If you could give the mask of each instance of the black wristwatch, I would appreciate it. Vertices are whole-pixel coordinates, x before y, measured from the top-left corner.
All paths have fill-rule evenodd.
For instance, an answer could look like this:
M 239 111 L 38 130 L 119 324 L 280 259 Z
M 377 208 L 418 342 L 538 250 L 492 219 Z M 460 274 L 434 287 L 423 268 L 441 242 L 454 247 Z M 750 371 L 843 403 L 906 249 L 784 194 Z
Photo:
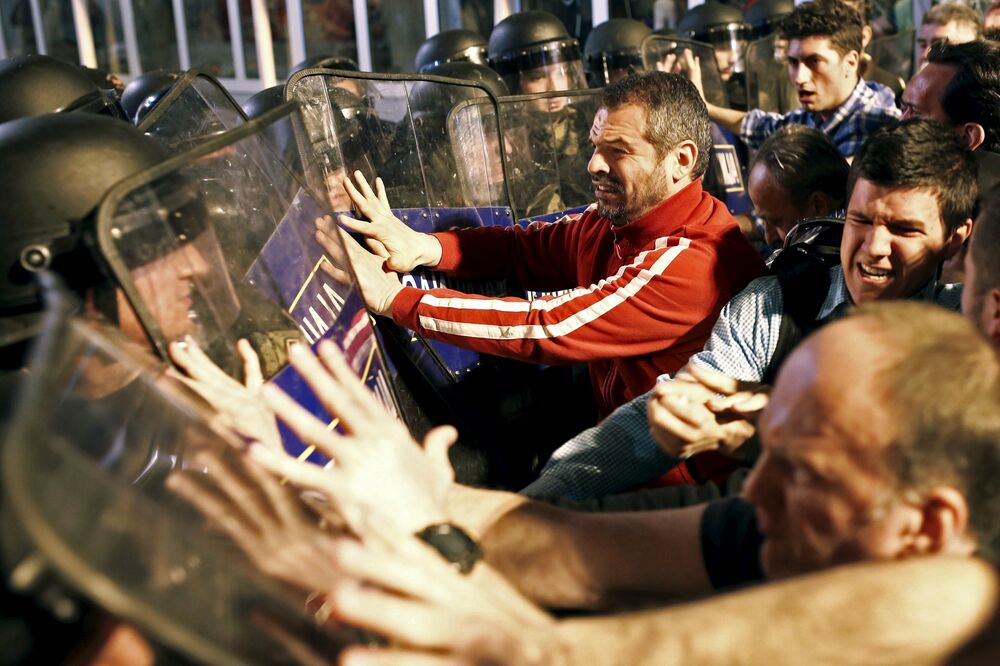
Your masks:
M 478 543 L 461 528 L 449 523 L 440 523 L 431 525 L 416 533 L 416 536 L 434 548 L 463 575 L 471 572 L 474 566 L 482 557 L 482 552 Z

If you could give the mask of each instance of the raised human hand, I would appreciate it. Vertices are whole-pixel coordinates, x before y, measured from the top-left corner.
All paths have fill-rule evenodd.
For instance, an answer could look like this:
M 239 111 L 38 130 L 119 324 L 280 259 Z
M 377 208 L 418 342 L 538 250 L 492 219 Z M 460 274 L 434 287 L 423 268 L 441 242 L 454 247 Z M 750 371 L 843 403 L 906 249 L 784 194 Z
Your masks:
M 513 666 L 560 666 L 572 662 L 565 647 L 559 644 L 555 620 L 527 600 L 501 576 L 484 563 L 479 563 L 467 577 L 460 574 L 427 545 L 411 536 L 385 547 L 340 540 L 336 545 L 334 558 L 337 568 L 350 576 L 332 589 L 329 602 L 335 617 L 352 625 L 368 629 L 390 639 L 393 647 L 373 649 L 353 646 L 342 655 L 341 664 L 506 664 Z
M 454 482 L 454 473 L 448 458 L 448 450 L 458 434 L 450 427 L 437 428 L 428 434 L 422 447 L 414 441 L 404 426 L 388 413 L 352 371 L 340 352 L 332 342 L 323 341 L 318 348 L 318 358 L 305 348 L 293 348 L 288 355 L 292 365 L 309 385 L 328 413 L 336 419 L 344 434 L 316 418 L 276 387 L 266 386 L 263 392 L 266 400 L 277 415 L 305 442 L 333 460 L 325 469 L 263 448 L 251 447 L 250 458 L 272 472 L 300 486 L 324 494 L 353 531 L 361 538 L 387 541 L 411 535 L 430 524 L 446 521 L 446 497 Z
M 242 459 L 243 454 L 233 451 L 218 453 L 202 450 L 185 460 L 185 470 L 173 472 L 167 480 L 167 487 L 201 512 L 211 525 L 227 533 L 262 572 L 309 593 L 323 592 L 341 580 L 343 576 L 330 567 L 334 536 L 320 527 L 319 521 L 289 486 L 284 486 L 264 470 Z
M 323 262 L 322 267 L 326 273 L 343 284 L 350 285 L 354 283 L 345 267 L 348 260 L 353 267 L 358 286 L 367 305 L 375 313 L 387 316 L 391 313 L 392 302 L 403 287 L 397 274 L 383 270 L 384 259 L 365 250 L 355 240 L 336 225 L 328 215 L 316 220 L 316 239 L 331 259 L 331 263 Z
M 756 418 L 767 404 L 770 387 L 763 385 L 739 381 L 720 373 L 690 363 L 675 380 L 658 383 L 646 404 L 651 435 L 664 450 L 671 455 L 684 458 L 703 451 L 718 450 L 730 455 L 739 455 L 739 451 L 756 433 Z
M 406 225 L 392 214 L 383 181 L 377 177 L 374 191 L 360 170 L 355 172 L 356 186 L 349 177 L 344 180 L 344 187 L 359 215 L 366 219 L 357 219 L 341 214 L 338 221 L 346 228 L 365 236 L 369 248 L 377 255 L 385 259 L 385 263 L 391 270 L 402 273 L 409 272 L 420 266 L 434 266 L 441 260 L 441 244 L 431 235 L 415 231 Z
M 195 341 L 189 337 L 183 341 L 171 343 L 168 350 L 172 360 L 185 374 L 179 376 L 180 381 L 192 389 L 215 409 L 221 425 L 237 433 L 243 438 L 259 442 L 270 449 L 281 450 L 282 444 L 274 414 L 261 398 L 260 391 L 264 383 L 258 356 L 248 341 L 244 339 L 237 341 L 237 350 L 242 358 L 245 382 L 242 384 L 222 371 L 205 353 Z

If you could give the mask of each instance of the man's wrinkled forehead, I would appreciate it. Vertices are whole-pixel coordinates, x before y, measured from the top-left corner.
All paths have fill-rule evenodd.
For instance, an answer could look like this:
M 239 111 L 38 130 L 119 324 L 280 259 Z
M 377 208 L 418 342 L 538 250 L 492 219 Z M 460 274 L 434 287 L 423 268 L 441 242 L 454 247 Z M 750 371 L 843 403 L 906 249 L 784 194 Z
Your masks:
M 917 186 L 904 186 L 880 185 L 868 180 L 862 176 L 858 176 L 854 184 L 848 204 L 848 215 L 853 211 L 863 213 L 869 218 L 878 217 L 885 222 L 904 221 L 918 222 L 929 233 L 937 227 L 944 228 L 940 207 L 940 193 L 936 188 Z M 925 205 L 929 196 L 937 205 L 932 208 Z
M 601 107 L 596 113 L 592 127 L 590 131 L 590 140 L 593 142 L 597 141 L 603 133 L 608 123 L 608 109 L 605 107 Z

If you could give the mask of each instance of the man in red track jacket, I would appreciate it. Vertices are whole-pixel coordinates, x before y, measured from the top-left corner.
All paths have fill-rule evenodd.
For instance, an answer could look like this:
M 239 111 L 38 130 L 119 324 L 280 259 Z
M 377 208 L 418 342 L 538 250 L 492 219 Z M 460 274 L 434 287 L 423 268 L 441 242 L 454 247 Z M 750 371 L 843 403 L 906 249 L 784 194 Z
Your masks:
M 607 89 L 590 133 L 595 152 L 588 166 L 597 200 L 588 210 L 553 223 L 509 228 L 481 228 L 426 234 L 415 232 L 393 217 L 380 179 L 374 192 L 358 172 L 358 187 L 348 181 L 346 189 L 367 222 L 340 216 L 342 225 L 367 236 L 377 255 L 368 253 L 344 235 L 367 303 L 374 311 L 424 335 L 477 351 L 548 364 L 588 362 L 601 419 L 619 405 L 648 390 L 660 374 L 676 372 L 705 343 L 721 307 L 764 269 L 762 261 L 745 239 L 724 204 L 702 191 L 701 177 L 707 167 L 711 140 L 708 113 L 696 90 L 684 77 L 659 72 L 633 75 Z M 402 286 L 395 272 L 384 272 L 383 265 L 402 273 L 423 265 L 459 278 L 479 279 L 512 277 L 529 291 L 571 290 L 566 294 L 531 300 L 478 296 L 447 289 L 424 290 Z M 318 221 L 318 240 L 328 246 L 337 230 L 331 219 Z

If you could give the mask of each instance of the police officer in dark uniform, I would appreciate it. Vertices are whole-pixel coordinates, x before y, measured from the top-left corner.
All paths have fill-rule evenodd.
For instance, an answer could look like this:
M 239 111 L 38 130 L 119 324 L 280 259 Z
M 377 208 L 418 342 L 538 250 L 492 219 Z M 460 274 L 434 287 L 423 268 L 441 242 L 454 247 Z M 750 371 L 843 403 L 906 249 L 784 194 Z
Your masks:
M 743 15 L 736 7 L 711 0 L 701 5 L 690 9 L 681 20 L 678 27 L 678 37 L 711 44 L 715 51 L 715 56 L 719 71 L 725 84 L 731 108 L 746 109 L 746 86 L 744 52 L 751 33 L 750 26 L 744 22 Z
M 598 88 L 616 82 L 629 74 L 643 70 L 642 52 L 641 47 L 644 39 L 652 33 L 651 29 L 640 21 L 626 18 L 615 18 L 593 27 L 586 40 L 584 50 L 584 67 L 590 87 Z
M 587 89 L 579 45 L 558 18 L 547 12 L 537 10 L 515 13 L 498 23 L 489 38 L 489 63 L 504 79 L 513 95 L 537 94 Z M 564 208 L 565 198 L 558 196 L 559 184 L 569 184 L 582 178 L 590 155 L 584 148 L 593 119 L 592 114 L 579 112 L 573 105 L 570 96 L 540 95 L 520 117 L 528 129 L 530 146 L 534 155 L 546 155 L 545 163 L 537 163 L 539 178 L 532 189 L 543 194 L 520 204 L 521 212 L 531 216 Z M 553 197 L 543 195 L 546 187 L 553 190 Z M 547 172 L 546 167 L 555 167 L 556 173 Z

